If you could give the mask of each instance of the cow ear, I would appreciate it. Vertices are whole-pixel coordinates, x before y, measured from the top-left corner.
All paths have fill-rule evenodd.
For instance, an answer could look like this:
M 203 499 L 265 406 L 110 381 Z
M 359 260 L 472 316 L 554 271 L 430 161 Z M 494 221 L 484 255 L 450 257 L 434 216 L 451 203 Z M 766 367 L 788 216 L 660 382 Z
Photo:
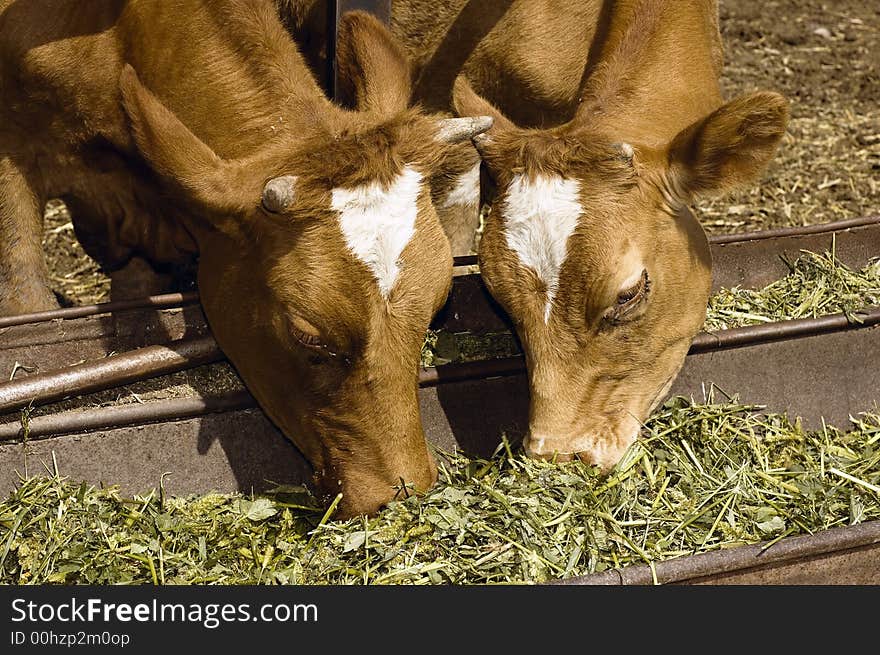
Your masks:
M 241 180 L 235 180 L 235 167 L 218 157 L 213 150 L 192 133 L 159 99 L 142 84 L 133 68 L 125 64 L 120 77 L 120 86 L 123 107 L 130 120 L 134 140 L 140 153 L 156 173 L 190 200 L 206 208 L 212 208 L 230 212 L 240 209 L 237 201 L 229 197 L 229 188 L 241 189 Z
M 756 180 L 772 159 L 785 132 L 789 117 L 789 101 L 781 95 L 771 92 L 755 92 L 732 100 L 709 115 L 686 128 L 675 137 L 669 148 L 669 171 L 673 188 L 686 199 L 696 195 L 716 195 Z
M 403 49 L 384 25 L 372 14 L 362 11 L 349 11 L 341 17 L 338 28 L 336 54 L 339 101 L 360 111 L 373 112 L 380 116 L 393 116 L 409 107 L 413 80 L 413 74 L 410 62 Z
M 498 109 L 487 100 L 476 93 L 463 75 L 458 75 L 453 88 L 453 108 L 458 116 L 490 116 L 493 120 L 491 128 L 474 139 L 474 144 L 482 154 L 485 147 L 490 144 L 494 136 L 516 128 L 514 123 L 509 119 Z

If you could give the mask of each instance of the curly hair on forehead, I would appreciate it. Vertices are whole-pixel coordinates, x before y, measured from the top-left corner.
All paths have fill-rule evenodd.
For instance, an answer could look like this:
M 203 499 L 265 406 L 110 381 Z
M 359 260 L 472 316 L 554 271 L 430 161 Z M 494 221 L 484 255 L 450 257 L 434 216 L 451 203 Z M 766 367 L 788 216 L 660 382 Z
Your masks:
M 622 151 L 621 145 L 603 134 L 580 130 L 575 132 L 552 130 L 512 130 L 494 137 L 490 147 L 485 150 L 484 157 L 490 167 L 532 177 L 543 175 L 577 176 L 594 178 L 604 186 L 627 188 L 635 184 L 637 173 L 631 156 Z
M 295 160 L 302 177 L 323 186 L 349 188 L 369 183 L 390 184 L 406 165 L 414 165 L 427 178 L 439 164 L 442 158 L 444 145 L 435 140 L 436 126 L 429 118 L 421 115 L 414 107 L 376 125 L 349 125 L 336 134 L 325 133 L 308 139 L 300 144 Z

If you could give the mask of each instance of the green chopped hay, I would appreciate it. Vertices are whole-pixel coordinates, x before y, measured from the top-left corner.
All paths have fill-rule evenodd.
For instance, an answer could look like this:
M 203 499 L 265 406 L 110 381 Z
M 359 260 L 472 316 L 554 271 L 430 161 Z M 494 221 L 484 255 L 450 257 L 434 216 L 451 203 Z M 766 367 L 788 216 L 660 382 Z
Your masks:
M 421 362 L 423 367 L 441 366 L 447 364 L 510 357 L 521 354 L 521 348 L 515 335 L 509 332 L 492 332 L 483 334 L 465 333 L 455 333 L 443 330 L 428 330 L 422 349 Z
M 831 251 L 819 253 L 804 251 L 793 263 L 787 262 L 791 273 L 760 290 L 750 290 L 737 287 L 722 290 L 710 297 L 705 326 L 706 331 L 716 331 L 749 325 L 843 313 L 853 322 L 858 322 L 858 311 L 868 306 L 880 305 L 880 258 L 873 258 L 864 267 L 855 271 L 839 262 Z
M 461 584 L 532 583 L 777 539 L 880 519 L 880 412 L 860 414 L 847 430 L 830 427 L 809 433 L 785 416 L 730 402 L 697 404 L 678 397 L 667 402 L 648 422 L 640 439 L 607 477 L 581 462 L 557 463 L 527 459 L 503 439 L 496 454 L 485 461 L 451 453 L 442 465 L 439 483 L 428 494 L 394 501 L 375 517 L 335 522 L 304 488 L 279 488 L 266 496 L 217 495 L 166 498 L 162 491 L 143 497 L 125 497 L 116 487 L 100 488 L 75 483 L 55 474 L 25 479 L 0 507 L 0 582 L 11 584 Z

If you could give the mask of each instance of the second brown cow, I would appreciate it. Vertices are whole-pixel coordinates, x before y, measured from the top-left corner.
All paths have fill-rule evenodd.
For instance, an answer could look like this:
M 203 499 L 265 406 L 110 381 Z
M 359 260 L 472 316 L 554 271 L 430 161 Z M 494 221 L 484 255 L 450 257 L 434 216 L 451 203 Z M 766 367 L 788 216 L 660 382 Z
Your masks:
M 529 431 L 524 446 L 531 456 L 562 459 L 577 458 L 609 470 L 637 438 L 643 422 L 666 394 L 683 363 L 692 339 L 703 325 L 711 283 L 711 262 L 706 236 L 691 207 L 695 200 L 757 181 L 786 131 L 789 101 L 775 92 L 758 91 L 724 102 L 718 85 L 723 58 L 715 0 L 622 0 L 611 2 L 562 0 L 460 1 L 396 0 L 394 29 L 421 71 L 413 100 L 433 109 L 450 104 L 462 116 L 485 114 L 495 117 L 494 128 L 474 139 L 491 182 L 491 211 L 479 244 L 480 271 L 489 289 L 512 318 L 525 351 L 530 383 Z M 447 21 L 445 28 L 426 29 L 428 14 Z
M 108 266 L 119 266 L 136 254 L 157 262 L 197 260 L 200 298 L 213 334 L 267 414 L 300 449 L 314 467 L 318 487 L 328 499 L 342 493 L 339 517 L 374 511 L 396 494 L 431 486 L 437 469 L 421 427 L 417 394 L 420 347 L 431 318 L 446 299 L 452 277 L 452 257 L 430 196 L 428 180 L 440 172 L 446 149 L 486 128 L 485 121 L 436 119 L 409 108 L 408 64 L 384 26 L 366 16 L 351 20 L 346 27 L 352 65 L 364 90 L 364 111 L 349 111 L 332 104 L 321 90 L 268 0 L 95 0 L 0 0 L 0 316 L 55 308 L 41 245 L 43 209 L 48 198 L 65 199 L 79 235 L 88 235 L 94 256 Z

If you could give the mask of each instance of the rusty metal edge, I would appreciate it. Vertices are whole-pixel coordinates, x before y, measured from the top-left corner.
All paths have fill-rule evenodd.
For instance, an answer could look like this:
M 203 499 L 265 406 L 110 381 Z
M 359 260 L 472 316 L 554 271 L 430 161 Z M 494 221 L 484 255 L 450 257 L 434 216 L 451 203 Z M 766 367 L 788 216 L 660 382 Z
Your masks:
M 708 237 L 711 245 L 724 245 L 734 243 L 742 243 L 752 241 L 828 234 L 856 228 L 876 225 L 880 220 L 880 214 L 878 214 L 820 224 L 782 228 L 750 232 L 712 235 Z
M 4 317 L 0 317 L 0 329 L 11 327 L 55 320 L 80 318 L 116 312 L 144 309 L 170 309 L 198 303 L 199 299 L 197 291 L 184 293 L 172 293 L 127 300 L 70 307 L 28 314 Z
M 28 426 L 28 439 L 80 433 L 92 430 L 106 430 L 124 427 L 174 421 L 203 416 L 210 414 L 237 411 L 257 408 L 257 402 L 246 389 L 222 394 L 193 398 L 173 399 L 137 404 L 103 407 L 79 411 L 69 411 L 30 419 Z M 23 437 L 24 429 L 19 422 L 0 425 L 0 444 Z
M 89 429 L 107 429 L 140 423 L 151 423 L 207 414 L 213 412 L 257 407 L 257 402 L 246 392 L 233 392 L 229 394 L 190 399 L 155 401 L 136 407 L 110 407 L 85 411 L 77 410 L 31 419 L 28 436 L 36 438 L 83 431 Z M 821 335 L 832 332 L 860 330 L 880 325 L 880 307 L 860 314 L 864 322 L 852 323 L 842 314 L 812 319 L 801 319 L 734 329 L 711 334 L 702 333 L 696 337 L 688 355 Z M 444 365 L 420 370 L 419 386 L 423 388 L 465 381 L 478 381 L 527 373 L 523 356 Z M 175 371 L 189 369 L 207 362 L 222 360 L 222 355 L 210 337 L 195 341 L 196 345 L 177 344 L 178 350 L 190 358 L 175 361 L 172 367 Z M 29 378 L 0 384 L 0 398 L 14 399 L 13 407 L 17 409 L 28 404 L 23 389 L 30 389 Z M 116 386 L 116 381 L 107 374 L 106 366 L 100 367 L 81 365 L 87 372 L 95 370 L 99 378 L 88 383 L 105 388 Z M 19 422 L 0 423 L 0 441 L 20 438 L 22 431 Z M 68 372 L 64 369 L 45 374 L 50 389 L 54 389 Z M 169 363 L 163 360 L 160 366 L 153 367 L 145 377 L 154 377 L 168 373 Z M 44 404 L 59 397 L 56 392 L 33 404 Z M 132 382 L 127 376 L 120 384 Z
M 68 397 L 88 393 L 222 361 L 225 357 L 211 335 L 197 338 L 174 341 L 163 345 L 149 346 L 91 361 L 13 380 L 0 384 L 0 413 L 7 413 L 27 407 L 45 404 Z
M 692 580 L 709 578 L 714 575 L 760 568 L 818 557 L 831 552 L 839 552 L 863 547 L 880 545 L 880 519 L 860 524 L 831 528 L 810 534 L 786 537 L 776 542 L 765 542 L 722 550 L 684 556 L 654 563 L 653 568 L 649 565 L 633 565 L 586 575 L 550 581 L 550 585 L 649 585 L 656 584 L 686 583 Z
M 0 329 L 60 319 L 71 319 L 129 310 L 146 309 L 168 309 L 198 303 L 199 299 L 197 292 L 167 294 L 127 300 L 71 307 L 41 312 L 5 317 L 0 317 Z M 710 245 L 725 245 L 773 239 L 793 238 L 825 234 L 832 234 L 846 230 L 880 225 L 880 215 L 871 215 L 863 217 L 809 226 L 776 229 L 736 234 L 713 235 L 709 237 Z M 477 254 L 454 257 L 454 267 L 478 265 Z M 471 274 L 460 277 L 475 277 L 479 274 Z
M 872 327 L 880 323 L 880 307 L 868 307 L 856 313 L 857 321 L 851 321 L 845 314 L 835 314 L 813 318 L 795 319 L 729 329 L 716 332 L 701 332 L 694 338 L 688 354 L 694 354 L 727 348 L 766 343 L 774 341 L 799 338 L 846 330 L 855 330 Z

